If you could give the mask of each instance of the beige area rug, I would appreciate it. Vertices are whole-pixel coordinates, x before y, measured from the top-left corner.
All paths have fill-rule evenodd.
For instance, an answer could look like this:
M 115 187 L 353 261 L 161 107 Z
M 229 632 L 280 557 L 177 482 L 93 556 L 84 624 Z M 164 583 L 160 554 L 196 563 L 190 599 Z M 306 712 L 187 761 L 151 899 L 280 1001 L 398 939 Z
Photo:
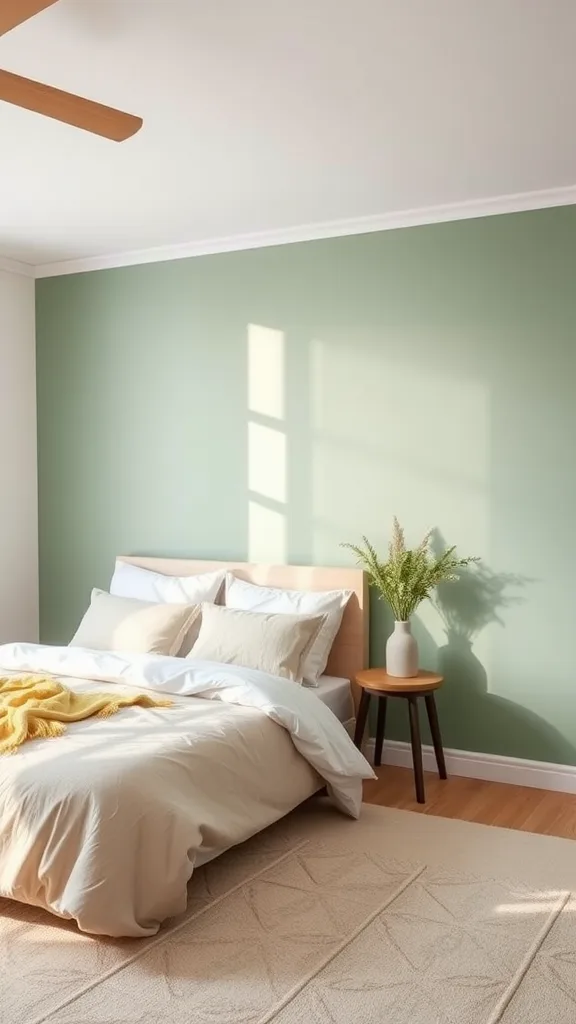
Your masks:
M 576 898 L 576 844 L 569 841 L 364 805 L 361 821 L 353 823 L 317 799 L 258 837 L 195 873 L 187 915 L 151 940 L 106 941 L 83 936 L 70 925 L 9 901 L 0 901 L 0 1021 L 4 1024 L 223 1024 L 567 1024 L 576 1021 Z

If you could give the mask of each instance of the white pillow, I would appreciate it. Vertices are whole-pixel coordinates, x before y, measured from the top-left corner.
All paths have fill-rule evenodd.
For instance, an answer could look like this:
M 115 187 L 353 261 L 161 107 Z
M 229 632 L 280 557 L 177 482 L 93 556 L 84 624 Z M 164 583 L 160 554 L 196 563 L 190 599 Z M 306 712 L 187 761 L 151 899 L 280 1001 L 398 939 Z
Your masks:
M 235 609 L 279 614 L 320 615 L 324 616 L 324 621 L 305 659 L 303 670 L 304 682 L 315 687 L 326 667 L 332 646 L 340 627 L 345 607 L 354 591 L 340 590 L 322 592 L 286 590 L 255 585 L 239 579 L 231 573 L 226 573 L 226 606 Z
M 120 651 L 157 654 L 173 656 L 180 650 L 184 638 L 194 620 L 199 618 L 200 612 L 199 606 L 147 602 L 129 598 L 121 598 L 93 588 L 90 605 L 69 645 L 97 650 Z
M 138 567 L 116 560 L 114 573 L 110 585 L 110 593 L 115 596 L 131 598 L 157 603 L 186 604 L 199 605 L 203 603 L 215 603 L 223 587 L 226 573 L 221 570 L 189 576 L 171 576 Z M 199 615 L 193 622 L 178 653 L 182 656 L 188 654 L 197 638 L 200 626 Z
M 267 613 L 257 613 L 231 609 L 211 604 L 203 604 L 202 609 L 202 620 L 198 638 L 188 657 L 253 668 L 277 676 L 282 676 L 298 683 L 302 682 L 302 673 L 307 653 L 323 624 L 324 616 L 279 615 Z
M 110 593 L 115 596 L 133 598 L 158 603 L 189 604 L 214 603 L 223 585 L 226 574 L 223 570 L 182 577 L 165 575 L 157 572 L 145 569 L 117 560 L 110 586 Z

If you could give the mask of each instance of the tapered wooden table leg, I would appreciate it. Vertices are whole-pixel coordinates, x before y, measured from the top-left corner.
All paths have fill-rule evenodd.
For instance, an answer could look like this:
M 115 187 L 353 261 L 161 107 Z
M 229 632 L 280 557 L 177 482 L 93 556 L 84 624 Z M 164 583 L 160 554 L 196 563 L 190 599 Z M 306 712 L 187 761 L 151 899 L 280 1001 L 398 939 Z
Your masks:
M 408 699 L 413 763 L 417 801 L 420 803 L 425 803 L 425 795 L 421 744 L 419 720 L 418 701 L 417 697 L 411 695 Z
M 381 766 L 382 754 L 385 731 L 387 704 L 387 697 L 381 695 L 378 699 L 378 710 L 376 734 L 374 762 L 375 766 Z
M 435 753 L 439 776 L 442 779 L 447 779 L 447 773 L 441 735 L 434 694 L 430 693 L 425 695 L 425 700 L 427 712 Z
M 358 749 L 361 749 L 363 737 L 367 720 L 370 701 L 370 693 L 363 688 L 361 696 L 356 723 L 354 738 L 354 743 Z

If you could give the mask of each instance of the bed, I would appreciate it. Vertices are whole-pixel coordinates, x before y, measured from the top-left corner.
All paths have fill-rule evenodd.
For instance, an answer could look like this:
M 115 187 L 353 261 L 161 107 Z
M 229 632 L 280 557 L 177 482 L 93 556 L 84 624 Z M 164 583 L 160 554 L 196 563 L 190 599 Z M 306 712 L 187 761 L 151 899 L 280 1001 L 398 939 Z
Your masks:
M 353 817 L 359 815 L 362 779 L 373 776 L 370 767 L 351 742 L 340 721 L 349 729 L 355 703 L 349 681 L 366 662 L 367 628 L 366 582 L 363 572 L 352 569 L 224 564 L 250 582 L 289 588 L 321 591 L 342 587 L 353 591 L 335 640 L 325 674 L 317 689 L 309 689 L 252 669 L 150 654 L 130 655 L 68 647 L 18 644 L 0 646 L 0 673 L 35 673 L 53 676 L 78 692 L 97 689 L 152 690 L 173 699 L 171 710 L 127 708 L 112 718 L 74 723 L 61 739 L 26 742 L 16 755 L 0 761 L 0 896 L 39 906 L 76 924 L 87 933 L 114 936 L 147 936 L 156 933 L 163 921 L 185 911 L 188 882 L 194 869 L 276 821 L 326 785 L 336 806 Z M 207 572 L 224 563 L 142 558 L 129 558 L 128 563 L 175 577 Z
M 338 720 L 342 723 L 349 734 L 353 734 L 355 723 L 355 708 L 352 682 L 347 679 L 325 675 L 320 677 L 318 684 L 314 691 L 316 695 L 332 712 Z

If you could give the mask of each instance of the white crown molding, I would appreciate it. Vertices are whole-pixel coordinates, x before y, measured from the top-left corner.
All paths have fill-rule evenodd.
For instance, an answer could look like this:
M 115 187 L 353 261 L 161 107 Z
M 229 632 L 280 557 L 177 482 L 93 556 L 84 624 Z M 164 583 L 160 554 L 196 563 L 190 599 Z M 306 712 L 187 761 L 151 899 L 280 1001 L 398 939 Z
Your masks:
M 576 204 L 576 186 L 566 187 L 507 195 L 365 217 L 306 225 L 295 227 L 158 247 L 100 256 L 96 256 L 38 265 L 35 269 L 35 277 L 42 278 L 149 263 L 161 262 L 213 254 L 382 231 L 452 221 Z
M 8 258 L 0 255 L 0 271 L 12 273 L 32 278 L 36 276 L 36 268 L 32 265 Z
M 558 764 L 528 760 L 518 758 L 450 749 L 444 749 L 448 774 L 465 777 L 574 794 L 576 790 L 576 766 Z M 412 756 L 410 744 L 402 742 L 385 740 L 383 754 L 383 763 L 412 769 Z M 436 772 L 437 768 L 433 748 L 429 746 L 423 746 L 423 765 L 425 771 Z M 374 739 L 369 739 L 364 746 L 364 752 L 372 763 L 374 752 Z

